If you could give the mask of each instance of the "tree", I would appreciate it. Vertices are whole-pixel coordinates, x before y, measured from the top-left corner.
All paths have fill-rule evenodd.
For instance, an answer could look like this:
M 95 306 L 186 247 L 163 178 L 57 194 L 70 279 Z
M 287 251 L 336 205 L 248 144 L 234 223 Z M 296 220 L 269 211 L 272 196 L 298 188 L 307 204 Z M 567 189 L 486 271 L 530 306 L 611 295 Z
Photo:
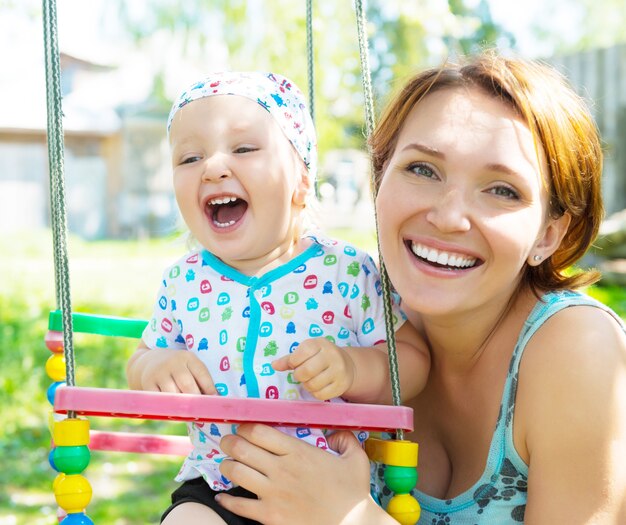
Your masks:
M 307 89 L 305 3 L 288 0 L 198 0 L 182 3 L 176 0 L 146 1 L 141 10 L 136 3 L 118 0 L 112 5 L 137 46 L 163 49 L 151 55 L 158 63 L 154 94 L 156 98 L 171 99 L 180 88 L 180 78 L 176 90 L 171 90 L 172 80 L 169 71 L 182 61 L 203 72 L 224 68 L 240 69 L 275 70 L 293 79 L 303 89 Z M 483 0 L 474 8 L 468 7 L 463 0 L 422 0 L 411 2 L 399 0 L 370 0 L 367 7 L 370 56 L 376 101 L 382 99 L 390 90 L 393 80 L 402 78 L 427 64 L 437 63 L 447 56 L 474 51 L 484 42 L 493 44 L 502 33 L 491 19 L 488 6 Z M 339 147 L 363 148 L 365 139 L 362 86 L 355 15 L 350 1 L 316 0 L 314 4 L 315 101 L 320 153 Z

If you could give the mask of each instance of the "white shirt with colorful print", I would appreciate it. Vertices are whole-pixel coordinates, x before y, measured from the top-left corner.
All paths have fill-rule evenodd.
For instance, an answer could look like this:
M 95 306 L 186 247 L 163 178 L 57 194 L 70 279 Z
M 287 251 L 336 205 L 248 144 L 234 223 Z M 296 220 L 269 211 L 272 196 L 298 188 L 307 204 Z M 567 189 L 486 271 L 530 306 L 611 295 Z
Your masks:
M 250 277 L 225 264 L 206 250 L 192 251 L 165 270 L 153 316 L 143 334 L 143 339 L 149 348 L 166 348 L 195 352 L 207 367 L 219 394 L 225 396 L 318 401 L 295 381 L 292 372 L 275 372 L 271 365 L 272 361 L 291 352 L 305 339 L 324 336 L 339 346 L 372 346 L 386 340 L 381 283 L 377 268 L 370 255 L 343 242 L 309 235 L 313 242 L 310 247 L 290 261 L 258 277 Z M 182 481 L 202 476 L 214 490 L 232 489 L 232 483 L 219 473 L 219 463 L 226 457 L 218 447 L 222 436 L 235 431 L 237 425 L 208 423 L 189 423 L 188 430 L 194 449 L 187 457 L 176 479 Z M 280 428 L 285 432 L 321 448 L 329 448 L 322 430 L 305 428 Z M 394 330 L 398 329 L 406 318 L 394 303 Z M 343 403 L 343 399 L 338 398 L 331 401 Z M 359 439 L 365 439 L 366 433 L 362 432 Z

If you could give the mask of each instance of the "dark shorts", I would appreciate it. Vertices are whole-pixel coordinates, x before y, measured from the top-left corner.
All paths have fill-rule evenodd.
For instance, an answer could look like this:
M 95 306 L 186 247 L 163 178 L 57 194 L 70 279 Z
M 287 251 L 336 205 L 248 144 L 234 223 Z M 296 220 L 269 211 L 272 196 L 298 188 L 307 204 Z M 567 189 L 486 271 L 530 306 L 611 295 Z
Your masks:
M 206 506 L 212 509 L 229 525 L 261 525 L 261 523 L 253 520 L 241 517 L 227 510 L 221 506 L 215 500 L 215 495 L 219 493 L 211 489 L 201 477 L 195 479 L 186 481 L 171 494 L 172 505 L 161 515 L 161 522 L 177 506 L 183 503 L 192 502 L 198 503 Z M 241 487 L 236 487 L 232 489 L 224 492 L 231 495 L 236 496 L 257 499 L 257 496 L 251 492 Z

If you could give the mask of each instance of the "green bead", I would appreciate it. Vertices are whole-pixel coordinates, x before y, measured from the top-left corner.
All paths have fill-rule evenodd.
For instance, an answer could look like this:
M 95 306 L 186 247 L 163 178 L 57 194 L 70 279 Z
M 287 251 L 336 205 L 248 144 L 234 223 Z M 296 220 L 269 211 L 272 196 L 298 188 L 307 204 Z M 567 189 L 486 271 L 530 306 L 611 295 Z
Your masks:
M 67 474 L 79 474 L 88 466 L 90 459 L 90 453 L 89 448 L 85 445 L 79 446 L 60 446 L 55 448 L 53 452 L 53 462 L 58 471 Z
M 384 478 L 386 484 L 388 488 L 397 494 L 405 494 L 410 492 L 416 486 L 418 478 L 417 470 L 413 467 L 407 467 L 387 465 L 385 469 Z

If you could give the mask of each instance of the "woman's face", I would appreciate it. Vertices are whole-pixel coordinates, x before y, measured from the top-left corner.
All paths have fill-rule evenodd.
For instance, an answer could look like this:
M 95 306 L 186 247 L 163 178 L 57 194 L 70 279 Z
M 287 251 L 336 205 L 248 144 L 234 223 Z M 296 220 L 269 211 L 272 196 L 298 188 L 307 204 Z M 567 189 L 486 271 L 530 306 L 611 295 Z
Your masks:
M 428 95 L 412 109 L 400 131 L 396 146 L 386 166 L 376 202 L 379 224 L 380 247 L 390 279 L 408 307 L 425 315 L 446 315 L 473 309 L 482 304 L 503 304 L 510 298 L 519 282 L 525 263 L 540 264 L 532 259 L 535 254 L 547 258 L 557 247 L 562 235 L 555 221 L 547 219 L 548 195 L 541 174 L 546 170 L 542 151 L 538 160 L 531 131 L 509 106 L 475 88 L 445 88 Z

